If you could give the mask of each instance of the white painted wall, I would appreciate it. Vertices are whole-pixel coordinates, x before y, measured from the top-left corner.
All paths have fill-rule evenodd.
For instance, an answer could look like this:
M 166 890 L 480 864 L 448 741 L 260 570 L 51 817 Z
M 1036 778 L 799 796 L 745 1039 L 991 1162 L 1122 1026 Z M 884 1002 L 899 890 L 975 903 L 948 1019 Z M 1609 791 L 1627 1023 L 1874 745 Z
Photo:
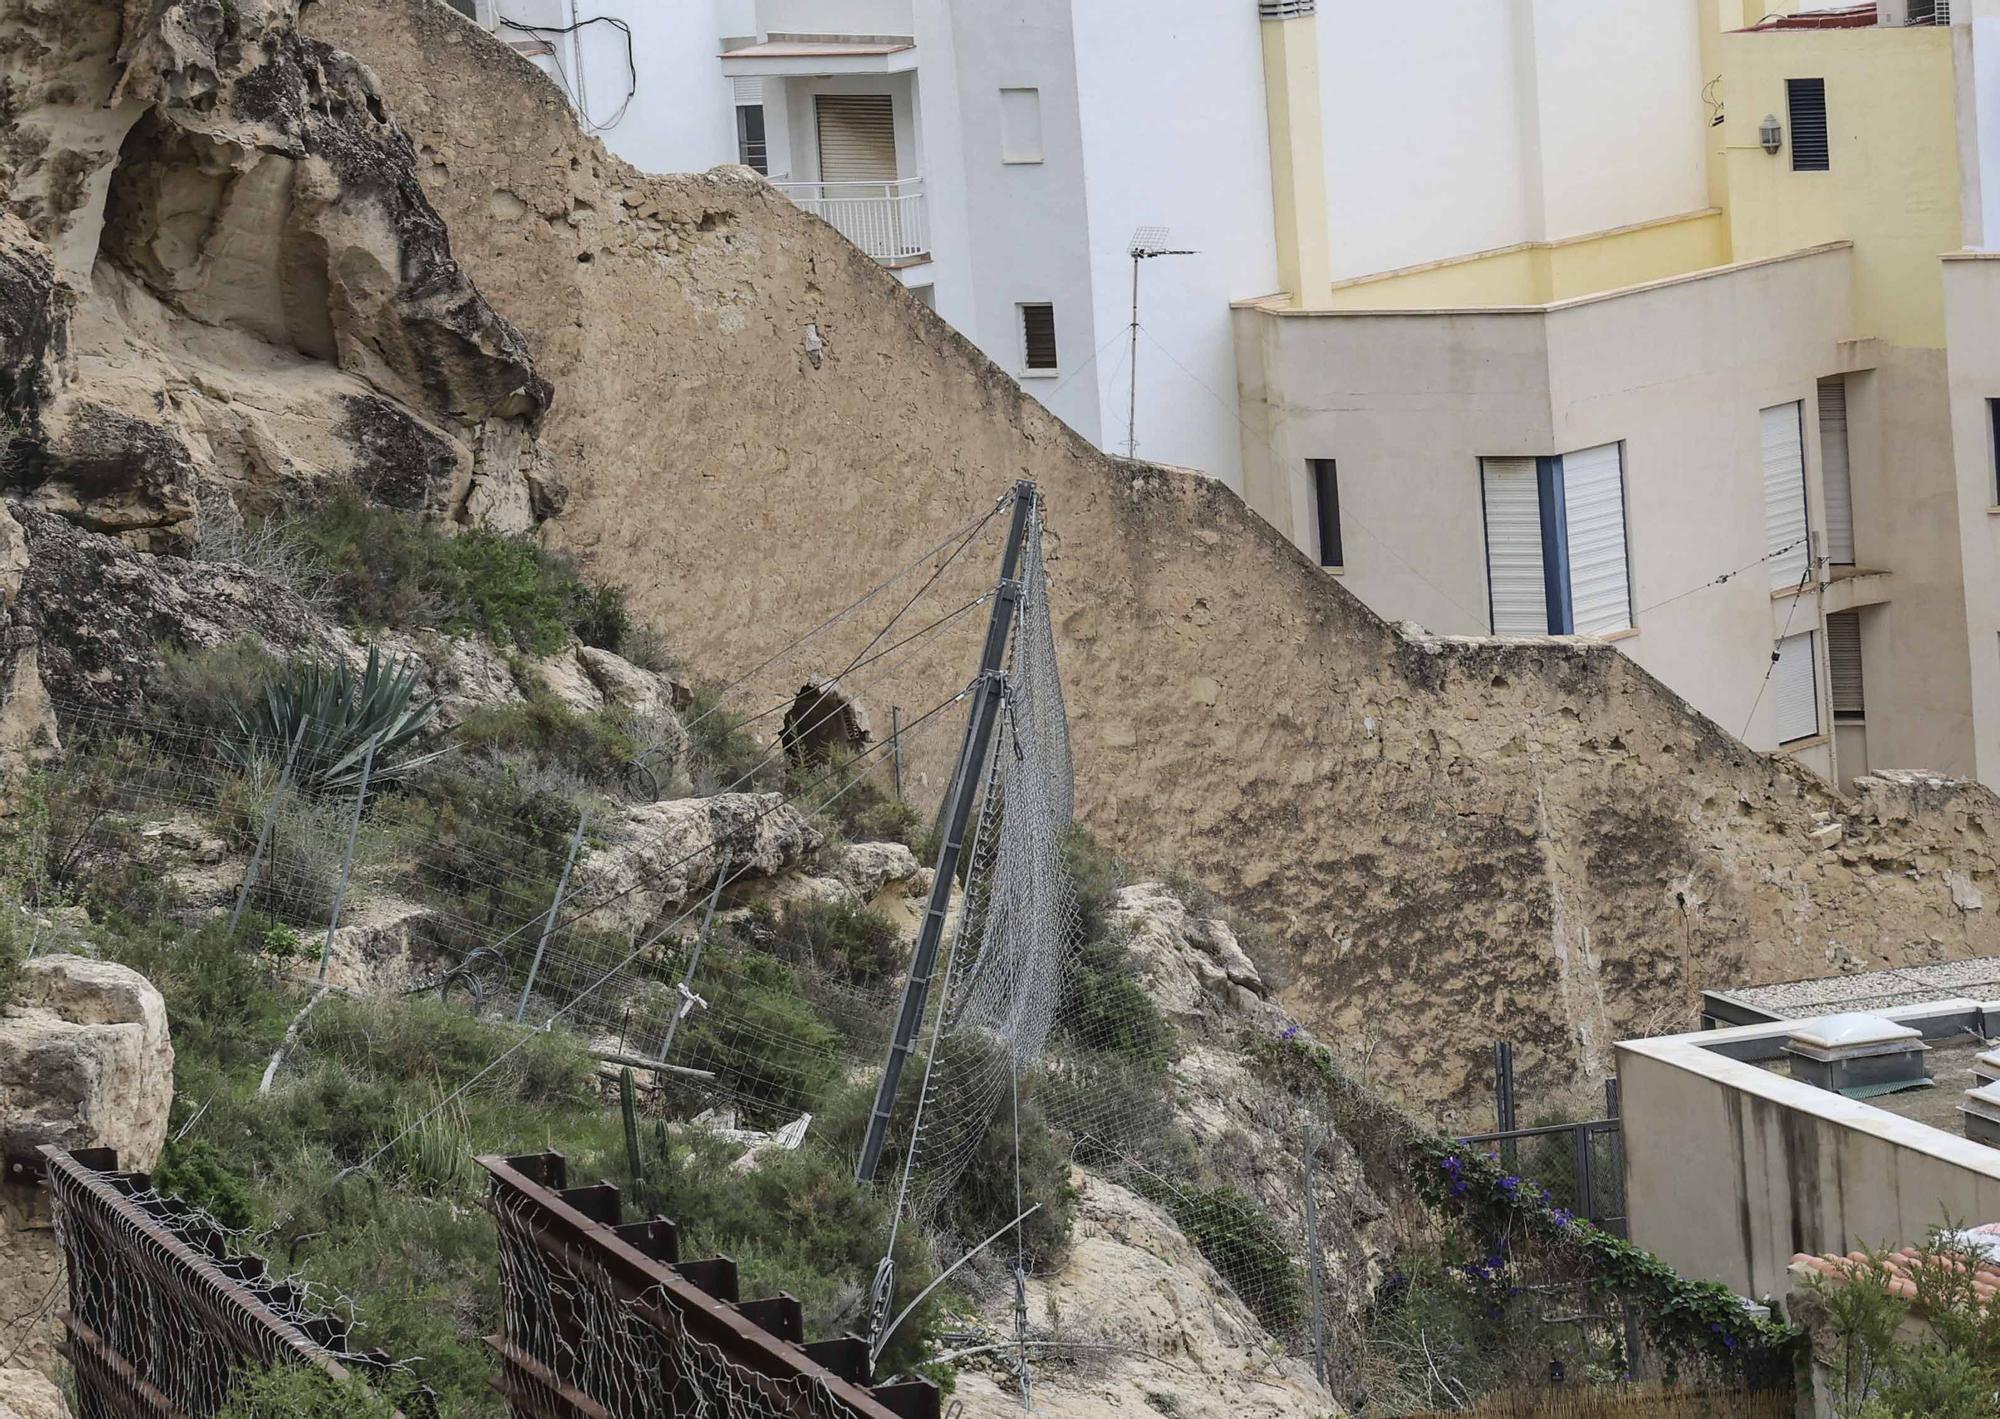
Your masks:
M 1025 389 L 1087 438 L 1099 440 L 1103 423 L 1094 385 L 1084 368 L 1097 345 L 1090 266 L 1093 233 L 1084 191 L 1085 171 L 1069 0 L 1019 0 L 1001 7 L 982 0 L 918 0 L 917 37 L 928 184 L 933 194 L 934 244 L 945 261 L 947 240 L 961 243 L 948 257 L 963 261 L 967 279 L 939 270 L 937 308 L 1005 369 L 1021 378 Z M 1040 90 L 1044 162 L 1011 165 L 1001 160 L 1001 88 L 1033 87 Z M 1060 368 L 1053 377 L 1024 372 L 1017 305 L 1045 301 L 1054 304 Z M 948 209 L 945 227 L 936 226 L 942 208 Z
M 1705 150 L 1706 126 L 1696 4 L 1655 0 L 1534 0 L 1532 11 L 1545 239 L 1558 240 L 1706 207 Z
M 1240 488 L 1240 437 L 1229 308 L 1231 301 L 1267 294 L 1277 287 L 1259 21 L 1252 3 L 1162 5 L 1144 0 L 1078 0 L 1073 4 L 1096 337 L 1103 349 L 1088 380 L 1101 404 L 1104 446 L 1123 452 L 1127 425 L 1131 262 L 1126 254 L 1135 227 L 1167 225 L 1175 247 L 1195 248 L 1197 255 L 1154 259 L 1142 263 L 1137 426 L 1139 457 L 1201 470 Z
M 1332 261 L 1336 280 L 1535 240 L 1554 240 L 1699 209 L 1706 206 L 1697 7 L 1658 0 L 1516 0 L 1433 0 L 1424 6 L 1322 5 L 1318 15 Z
M 630 84 L 624 36 L 611 24 L 590 24 L 574 36 L 546 36 L 557 53 L 538 62 L 576 98 L 579 61 L 585 123 L 617 154 L 643 170 L 655 172 L 700 171 L 737 158 L 731 90 L 717 62 L 719 13 L 713 0 L 678 0 L 664 4 L 633 0 L 593 0 L 579 8 L 569 0 L 498 0 L 497 13 L 506 19 L 558 28 L 597 15 L 621 19 L 630 26 L 637 85 L 622 118 L 613 122 Z M 503 40 L 529 38 L 504 26 L 497 31 Z

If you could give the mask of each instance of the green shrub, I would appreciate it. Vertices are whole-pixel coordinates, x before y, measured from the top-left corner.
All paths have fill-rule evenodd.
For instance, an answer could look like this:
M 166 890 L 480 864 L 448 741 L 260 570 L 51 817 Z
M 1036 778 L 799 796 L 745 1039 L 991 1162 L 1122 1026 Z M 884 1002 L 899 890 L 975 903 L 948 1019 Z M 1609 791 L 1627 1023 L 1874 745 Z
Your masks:
M 621 590 L 586 582 L 570 559 L 530 540 L 474 529 L 452 534 L 420 518 L 369 504 L 357 492 L 345 491 L 296 519 L 301 540 L 330 578 L 333 597 L 359 626 L 403 629 L 434 628 L 457 634 L 476 634 L 536 656 L 554 653 L 571 637 L 616 652 L 633 631 Z
M 879 912 L 838 901 L 805 901 L 787 905 L 768 925 L 775 953 L 792 964 L 811 963 L 842 982 L 859 985 L 876 985 L 898 974 L 904 962 L 903 942 L 897 925 Z
M 1116 931 L 1110 920 L 1118 891 L 1130 881 L 1125 867 L 1082 826 L 1074 826 L 1064 844 L 1063 859 L 1074 885 L 1082 931 L 1086 939 L 1096 941 L 1116 938 Z
M 517 756 L 543 769 L 559 769 L 597 787 L 612 788 L 623 784 L 626 769 L 642 747 L 627 716 L 617 711 L 577 712 L 543 688 L 539 688 L 523 702 L 481 707 L 466 718 L 457 731 L 457 741 L 468 753 L 485 755 L 491 761 Z
M 786 765 L 787 787 L 807 806 L 824 804 L 815 817 L 825 836 L 834 841 L 865 842 L 892 841 L 915 847 L 926 827 L 917 811 L 884 785 L 880 752 L 864 760 L 847 751 L 815 755 Z
M 676 1037 L 674 1064 L 715 1072 L 715 1084 L 703 1086 L 735 1099 L 754 1127 L 782 1123 L 813 1107 L 835 1074 L 839 1038 L 819 1017 L 788 966 L 772 958 L 749 952 L 732 952 L 720 942 L 711 942 L 701 978 L 712 983 L 723 976 L 712 1007 L 690 1015 Z
M 178 1198 L 201 1209 L 224 1227 L 240 1231 L 251 1226 L 252 1204 L 243 1182 L 226 1166 L 217 1150 L 207 1140 L 195 1140 L 170 1143 L 152 1177 L 153 1187 L 162 1194 Z
M 781 754 L 760 744 L 740 725 L 741 717 L 721 702 L 716 689 L 697 686 L 682 718 L 690 736 L 689 764 L 692 793 L 703 796 L 729 789 L 736 791 L 758 791 L 783 786 L 787 770 Z M 814 795 L 815 802 L 827 796 L 822 792 Z
M 334 1381 L 325 1372 L 308 1366 L 279 1366 L 245 1375 L 232 1389 L 227 1405 L 216 1411 L 214 1419 L 390 1419 L 397 1411 L 393 1400 L 375 1390 L 363 1379 L 352 1376 L 344 1383 Z
M 265 687 L 283 674 L 284 664 L 252 636 L 243 636 L 216 647 L 192 649 L 171 646 L 161 649 L 161 666 L 151 686 L 149 700 L 156 714 L 176 725 L 218 735 L 237 736 L 243 716 L 261 696 Z

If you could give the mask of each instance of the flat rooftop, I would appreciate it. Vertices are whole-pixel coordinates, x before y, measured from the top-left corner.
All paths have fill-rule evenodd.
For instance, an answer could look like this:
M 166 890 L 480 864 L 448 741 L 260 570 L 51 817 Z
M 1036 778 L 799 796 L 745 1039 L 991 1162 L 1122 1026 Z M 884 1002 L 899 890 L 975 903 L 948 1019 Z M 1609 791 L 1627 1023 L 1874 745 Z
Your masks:
M 1721 1025 L 1745 1025 L 1781 1020 L 1806 1019 L 1850 1011 L 1882 1012 L 1886 1010 L 1956 999 L 2000 1002 L 2000 957 L 1963 960 L 1703 993 L 1704 1016 Z
M 1977 1054 L 1989 1047 L 1978 1037 L 1969 1033 L 1955 1037 L 1932 1038 L 1925 1062 L 1934 1084 L 1866 1098 L 1868 1106 L 1957 1135 L 1963 1133 L 1963 1122 L 1959 1110 L 1965 1091 L 1976 1083 L 1970 1069 Z M 1787 1057 L 1755 1060 L 1762 1070 L 1788 1078 L 1792 1077 Z

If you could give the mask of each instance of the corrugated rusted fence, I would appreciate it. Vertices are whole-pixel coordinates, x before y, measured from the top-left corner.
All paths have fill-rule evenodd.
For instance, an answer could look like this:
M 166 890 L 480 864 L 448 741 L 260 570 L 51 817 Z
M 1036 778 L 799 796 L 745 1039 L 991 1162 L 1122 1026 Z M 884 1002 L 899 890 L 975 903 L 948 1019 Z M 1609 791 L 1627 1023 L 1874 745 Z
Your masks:
M 798 1301 L 783 1294 L 755 1301 L 738 1299 L 736 1264 L 727 1257 L 681 1260 L 676 1226 L 665 1219 L 622 1221 L 619 1191 L 607 1183 L 569 1188 L 561 1154 L 479 1159 L 492 1178 L 489 1203 L 500 1232 L 504 1308 L 503 1331 L 489 1341 L 503 1360 L 502 1388 L 517 1419 L 663 1419 L 684 1414 L 743 1419 L 938 1419 L 939 1391 L 926 1381 L 866 1387 L 870 1361 L 865 1343 L 855 1336 L 806 1343 Z
M 44 1147 L 40 1151 L 68 1276 L 69 1300 L 63 1349 L 75 1372 L 80 1419 L 205 1419 L 224 1406 L 240 1378 L 248 1372 L 280 1366 L 314 1366 L 338 1381 L 349 1375 L 342 1358 L 363 1368 L 387 1365 L 388 1356 L 346 1354 L 347 1320 L 317 1307 L 297 1284 L 271 1275 L 263 1259 L 236 1247 L 234 1236 L 188 1204 L 153 1193 L 147 1173 L 118 1170 L 114 1150 Z
M 610 1184 L 567 1187 L 565 1159 L 554 1153 L 479 1160 L 491 1176 L 489 1205 L 498 1227 L 504 1312 L 501 1332 L 489 1340 L 502 1361 L 498 1385 L 517 1419 L 938 1419 L 939 1391 L 925 1381 L 869 1386 L 869 1355 L 860 1338 L 805 1341 L 800 1306 L 790 1295 L 740 1301 L 735 1263 L 727 1257 L 681 1260 L 676 1226 L 664 1219 L 621 1221 L 620 1195 Z M 202 1212 L 154 1192 L 145 1173 L 120 1171 L 111 1149 L 39 1150 L 68 1271 L 65 1354 L 75 1369 L 80 1419 L 206 1419 L 224 1406 L 244 1373 L 280 1366 L 314 1367 L 336 1379 L 391 1367 L 386 1354 L 348 1352 L 348 1319 L 318 1306 L 300 1282 L 278 1276 Z M 424 1395 L 405 1406 L 416 1419 L 432 1408 Z

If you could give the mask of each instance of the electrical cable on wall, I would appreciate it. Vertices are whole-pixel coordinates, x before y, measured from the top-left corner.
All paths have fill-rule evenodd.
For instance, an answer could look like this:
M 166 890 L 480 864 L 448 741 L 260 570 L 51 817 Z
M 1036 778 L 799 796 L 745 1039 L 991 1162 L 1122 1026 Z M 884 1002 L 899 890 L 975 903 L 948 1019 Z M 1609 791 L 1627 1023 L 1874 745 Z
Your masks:
M 543 38 L 580 36 L 580 32 L 594 24 L 606 24 L 614 27 L 623 35 L 628 76 L 627 93 L 607 122 L 597 123 L 586 110 L 583 95 L 580 50 L 577 73 L 573 83 L 552 46 L 551 55 L 558 81 L 588 132 L 599 133 L 611 131 L 622 122 L 636 93 L 637 73 L 632 33 L 629 25 L 621 18 L 610 16 L 592 16 L 565 26 L 536 26 L 504 18 L 498 20 L 502 27 Z

